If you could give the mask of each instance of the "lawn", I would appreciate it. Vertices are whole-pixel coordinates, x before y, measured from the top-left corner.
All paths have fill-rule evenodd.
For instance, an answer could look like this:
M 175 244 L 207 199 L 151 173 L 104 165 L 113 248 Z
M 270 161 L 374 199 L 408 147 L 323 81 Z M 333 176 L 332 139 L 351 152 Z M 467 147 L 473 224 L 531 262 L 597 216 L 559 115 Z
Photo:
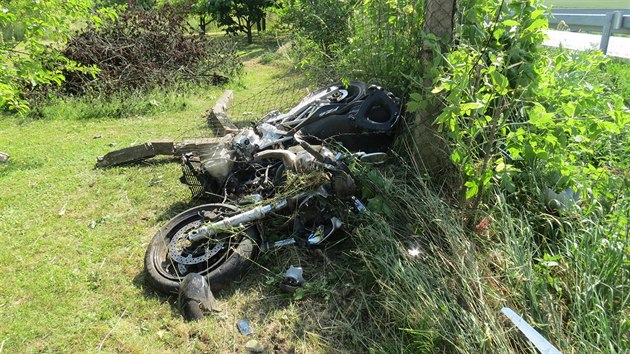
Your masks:
M 42 110 L 45 119 L 36 120 L 0 115 L 0 150 L 11 155 L 9 163 L 0 166 L 0 269 L 3 275 L 0 286 L 0 352 L 88 352 L 101 350 L 111 352 L 179 352 L 198 351 L 231 353 L 241 351 L 248 337 L 241 336 L 234 325 L 239 318 L 249 317 L 257 338 L 270 349 L 272 344 L 285 351 L 292 348 L 300 352 L 328 352 L 332 350 L 321 333 L 320 316 L 311 316 L 312 300 L 294 301 L 290 296 L 280 293 L 273 283 L 292 261 L 299 262 L 299 251 L 293 250 L 265 256 L 243 283 L 218 296 L 223 311 L 197 323 L 185 323 L 174 305 L 174 299 L 162 296 L 146 286 L 143 271 L 143 256 L 149 241 L 158 228 L 174 215 L 192 205 L 189 192 L 179 181 L 180 171 L 177 162 L 167 158 L 103 170 L 94 168 L 96 158 L 112 150 L 157 139 L 174 139 L 211 136 L 202 114 L 222 93 L 222 87 L 179 94 L 154 95 L 149 113 L 120 118 L 87 118 L 96 108 L 85 102 L 69 102 Z M 236 101 L 255 95 L 274 82 L 291 77 L 289 66 L 275 53 L 275 38 L 244 47 L 245 73 L 240 81 L 227 87 L 235 91 Z M 307 91 L 295 87 L 286 95 L 301 96 Z M 276 60 L 260 60 L 264 54 L 273 55 Z

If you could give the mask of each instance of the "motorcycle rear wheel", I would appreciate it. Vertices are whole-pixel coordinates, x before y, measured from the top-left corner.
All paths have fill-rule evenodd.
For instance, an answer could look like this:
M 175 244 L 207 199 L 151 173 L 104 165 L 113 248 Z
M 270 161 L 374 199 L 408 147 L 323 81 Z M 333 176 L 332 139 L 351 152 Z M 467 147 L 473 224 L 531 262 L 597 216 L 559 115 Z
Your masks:
M 185 275 L 195 271 L 205 277 L 213 292 L 220 290 L 241 276 L 251 264 L 251 260 L 255 258 L 258 252 L 258 247 L 256 243 L 259 239 L 259 233 L 254 225 L 250 225 L 236 235 L 222 234 L 217 235 L 228 239 L 229 243 L 224 246 L 208 259 L 201 263 L 183 266 L 184 272 L 179 264 L 169 257 L 169 244 L 175 235 L 201 225 L 205 221 L 216 221 L 228 214 L 236 212 L 237 208 L 227 204 L 205 204 L 187 210 L 175 216 L 157 232 L 151 241 L 145 254 L 144 265 L 149 283 L 154 289 L 167 294 L 173 294 L 178 292 L 179 286 Z M 208 214 L 217 214 L 216 219 L 208 220 Z M 195 254 L 196 258 L 200 254 Z

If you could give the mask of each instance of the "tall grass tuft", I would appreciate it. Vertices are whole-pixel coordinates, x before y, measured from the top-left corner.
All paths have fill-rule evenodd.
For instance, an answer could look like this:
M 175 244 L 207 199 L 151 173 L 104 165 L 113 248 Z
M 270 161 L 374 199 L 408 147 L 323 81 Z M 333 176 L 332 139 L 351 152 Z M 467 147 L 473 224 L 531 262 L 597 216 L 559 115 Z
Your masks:
M 399 170 L 395 173 L 371 171 L 365 177 L 364 196 L 371 211 L 361 219 L 353 237 L 356 244 L 354 255 L 362 266 L 356 267 L 367 302 L 362 303 L 372 329 L 358 335 L 364 345 L 379 352 L 460 353 L 491 353 L 538 352 L 499 310 L 506 306 L 516 311 L 562 352 L 593 352 L 612 353 L 628 351 L 629 347 L 630 264 L 628 257 L 627 199 L 621 197 L 615 210 L 624 211 L 605 216 L 573 210 L 571 215 L 546 215 L 550 219 L 560 220 L 559 238 L 541 245 L 540 222 L 544 219 L 519 205 L 510 205 L 503 193 L 495 192 L 493 205 L 488 206 L 485 216 L 486 223 L 468 231 L 462 212 L 448 203 L 423 180 L 420 174 L 408 173 L 401 180 Z
M 217 87 L 195 87 L 185 85 L 175 85 L 164 88 L 158 88 L 145 92 L 121 92 L 107 95 L 95 94 L 78 97 L 65 98 L 53 97 L 41 100 L 40 104 L 35 104 L 26 116 L 30 119 L 62 119 L 77 120 L 121 118 L 170 112 L 177 112 L 186 110 L 192 105 L 194 97 L 204 97 L 210 102 L 216 97 L 210 97 L 209 93 L 216 95 Z

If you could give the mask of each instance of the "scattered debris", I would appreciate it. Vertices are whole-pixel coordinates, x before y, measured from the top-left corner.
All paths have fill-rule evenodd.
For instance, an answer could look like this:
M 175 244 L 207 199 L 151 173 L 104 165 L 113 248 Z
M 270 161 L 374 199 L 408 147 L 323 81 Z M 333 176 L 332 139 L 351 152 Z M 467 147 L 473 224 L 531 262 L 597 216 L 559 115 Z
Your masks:
M 303 277 L 303 268 L 299 267 L 290 266 L 285 275 L 284 281 L 278 285 L 283 290 L 293 294 L 296 290 L 304 285 L 305 281 Z
M 244 335 L 248 336 L 254 333 L 253 332 L 250 321 L 246 318 L 244 318 L 238 321 L 237 322 L 237 327 L 242 335 Z
M 10 157 L 8 153 L 0 152 L 0 163 L 7 163 Z
M 265 351 L 264 347 L 263 346 L 258 340 L 252 339 L 248 341 L 247 341 L 245 345 L 245 349 L 246 349 L 248 353 L 261 353 Z
M 148 186 L 154 186 L 160 184 L 164 183 L 163 182 L 163 180 L 161 179 L 157 180 L 156 180 L 149 182 Z
M 197 273 L 191 273 L 185 276 L 180 286 L 178 301 L 178 306 L 184 317 L 188 321 L 196 321 L 204 317 L 204 312 L 216 311 L 216 312 L 220 311 L 209 285 L 206 279 L 201 275 Z
M 530 325 L 520 316 L 511 309 L 506 307 L 505 307 L 500 310 L 504 315 L 510 319 L 513 323 L 541 353 L 548 354 L 561 354 L 561 352 L 548 341 L 537 331 Z
M 140 161 L 160 155 L 173 156 L 182 156 L 190 152 L 194 152 L 205 151 L 207 148 L 229 140 L 233 136 L 227 134 L 237 132 L 238 128 L 231 122 L 227 115 L 226 110 L 229 102 L 233 96 L 233 91 L 227 89 L 208 113 L 206 117 L 209 126 L 215 133 L 219 137 L 213 138 L 206 138 L 185 140 L 181 142 L 176 142 L 168 140 L 147 142 L 147 143 L 110 152 L 101 157 L 97 157 L 97 162 L 96 167 L 103 168 Z M 111 147 L 115 146 L 115 143 L 110 143 Z M 94 137 L 95 139 L 102 136 L 99 135 Z
M 233 97 L 233 91 L 227 89 L 207 114 L 207 118 L 208 126 L 214 131 L 217 136 L 221 136 L 230 133 L 238 132 L 238 128 L 230 121 L 226 112 L 229 103 Z
M 546 205 L 552 210 L 564 210 L 574 205 L 579 200 L 579 196 L 572 188 L 566 188 L 563 192 L 557 193 L 550 188 L 546 188 L 543 197 Z
M 93 139 L 98 139 L 102 138 L 102 135 L 97 135 L 93 136 Z
M 160 155 L 171 156 L 182 156 L 187 153 L 193 151 L 200 151 L 218 144 L 232 136 L 228 135 L 227 137 L 215 138 L 205 138 L 185 140 L 181 142 L 167 141 L 155 141 L 118 150 L 112 151 L 101 157 L 97 157 L 96 168 L 105 168 L 140 161 Z

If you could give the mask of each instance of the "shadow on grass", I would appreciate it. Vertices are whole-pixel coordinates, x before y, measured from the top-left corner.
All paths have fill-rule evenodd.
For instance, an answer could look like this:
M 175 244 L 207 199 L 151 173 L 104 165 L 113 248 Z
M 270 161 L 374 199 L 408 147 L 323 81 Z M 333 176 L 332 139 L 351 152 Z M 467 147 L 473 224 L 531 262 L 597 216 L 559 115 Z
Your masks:
M 118 169 L 124 170 L 129 169 L 142 168 L 146 168 L 164 165 L 174 163 L 180 163 L 180 157 L 176 156 L 157 156 L 155 157 L 132 161 L 119 164 L 112 166 L 100 168 L 95 165 L 95 169 L 109 170 Z
M 177 301 L 177 294 L 166 295 L 155 290 L 151 287 L 146 277 L 146 274 L 144 270 L 142 270 L 133 278 L 132 283 L 135 287 L 142 290 L 142 294 L 145 298 L 150 299 L 158 299 L 162 302 L 166 302 L 170 305 L 171 315 L 174 317 L 180 317 L 181 314 L 178 308 Z
M 19 171 L 26 171 L 41 168 L 44 164 L 43 162 L 31 160 L 27 161 L 16 160 L 15 158 L 11 158 L 6 163 L 0 164 L 0 178 L 6 177 L 12 173 Z
M 271 353 L 294 353 L 297 347 L 306 345 L 310 351 L 339 352 L 354 352 L 357 348 L 339 347 L 340 343 L 347 344 L 348 338 L 352 338 L 352 328 L 340 324 L 340 312 L 342 308 L 347 311 L 351 309 L 350 302 L 354 303 L 355 290 L 348 284 L 352 281 L 344 278 L 345 272 L 338 270 L 347 265 L 347 252 L 351 242 L 343 242 L 327 250 L 321 249 L 307 250 L 289 247 L 262 254 L 242 276 L 224 289 L 213 293 L 221 310 L 220 314 L 207 314 L 208 318 L 216 322 L 215 335 L 230 333 L 245 342 L 249 337 L 241 335 L 236 327 L 236 321 L 245 318 L 250 321 L 256 339 Z M 177 295 L 166 295 L 153 290 L 150 286 L 144 272 L 140 272 L 133 278 L 133 284 L 142 290 L 143 296 L 168 303 L 173 317 L 178 318 L 182 316 L 177 305 Z M 278 285 L 290 265 L 303 266 L 306 283 L 302 290 L 292 294 L 282 291 Z

